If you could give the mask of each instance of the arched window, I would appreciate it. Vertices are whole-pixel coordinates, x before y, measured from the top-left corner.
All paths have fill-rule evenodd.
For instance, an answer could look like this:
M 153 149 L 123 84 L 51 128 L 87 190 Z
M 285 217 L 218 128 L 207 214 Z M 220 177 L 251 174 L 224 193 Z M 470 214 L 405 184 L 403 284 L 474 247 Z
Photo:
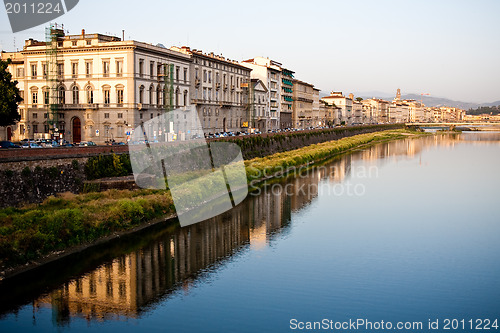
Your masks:
M 79 104 L 79 90 L 78 86 L 74 86 L 72 89 L 72 96 L 73 104 Z
M 161 90 L 159 85 L 157 88 L 156 94 L 157 94 L 156 98 L 156 102 L 157 106 L 160 106 L 162 104 L 161 101 Z
M 139 103 L 144 103 L 144 92 L 145 88 L 142 84 L 139 89 Z
M 153 104 L 153 91 L 154 89 L 152 84 L 149 89 L 149 103 L 152 104 Z
M 175 92 L 175 107 L 178 108 L 179 106 L 179 101 L 180 91 L 178 87 Z
M 183 106 L 187 106 L 187 94 L 188 94 L 187 90 L 184 90 L 183 97 Z
M 86 90 L 87 96 L 87 104 L 93 104 L 93 90 L 91 86 L 89 86 L 91 85 L 87 86 Z
M 105 85 L 102 87 L 103 93 L 103 101 L 105 106 L 109 106 L 110 104 L 110 94 L 111 86 L 107 85 Z
M 65 104 L 65 90 L 64 86 L 60 86 L 58 89 L 58 104 Z

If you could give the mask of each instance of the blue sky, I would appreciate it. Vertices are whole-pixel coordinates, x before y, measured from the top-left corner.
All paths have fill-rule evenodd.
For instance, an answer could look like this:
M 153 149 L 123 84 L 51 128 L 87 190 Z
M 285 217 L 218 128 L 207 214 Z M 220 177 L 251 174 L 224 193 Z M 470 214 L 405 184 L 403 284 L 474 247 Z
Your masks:
M 471 102 L 490 102 L 500 100 L 500 0 L 452 1 L 356 0 L 262 1 L 205 1 L 165 1 L 81 0 L 72 11 L 56 20 L 72 34 L 78 34 L 84 27 L 88 33 L 110 33 L 120 37 L 124 28 L 126 38 L 165 45 L 187 45 L 208 52 L 212 51 L 238 61 L 256 56 L 267 56 L 280 62 L 295 72 L 297 78 L 311 83 L 325 91 L 361 92 L 376 91 L 395 94 L 396 88 L 401 88 L 403 93 L 429 93 L 436 96 Z M 10 51 L 16 48 L 21 48 L 26 38 L 44 39 L 44 27 L 40 26 L 23 32 L 12 34 L 5 9 L 0 11 L 0 48 Z

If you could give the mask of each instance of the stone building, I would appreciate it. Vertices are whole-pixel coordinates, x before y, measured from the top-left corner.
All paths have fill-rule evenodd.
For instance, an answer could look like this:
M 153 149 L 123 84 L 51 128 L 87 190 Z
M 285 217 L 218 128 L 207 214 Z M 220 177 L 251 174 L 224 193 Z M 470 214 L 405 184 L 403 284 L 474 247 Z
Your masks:
M 338 92 L 332 91 L 330 96 L 323 97 L 322 100 L 326 102 L 326 103 L 330 105 L 334 105 L 340 109 L 340 113 L 339 117 L 341 123 L 350 124 L 352 123 L 352 111 L 353 101 L 351 98 L 343 96 L 342 92 Z
M 197 110 L 205 132 L 214 133 L 218 132 L 239 131 L 246 131 L 247 127 L 242 126 L 248 124 L 250 116 L 246 94 L 248 94 L 246 83 L 250 82 L 250 75 L 251 69 L 241 65 L 237 62 L 213 53 L 204 53 L 200 50 L 192 49 L 185 47 L 171 47 L 172 51 L 178 52 L 192 57 L 191 82 L 191 103 L 195 105 Z
M 294 88 L 293 93 L 293 116 L 292 114 L 293 126 L 295 128 L 307 128 L 313 126 L 313 109 L 314 87 L 313 85 L 296 79 L 294 79 L 293 84 Z

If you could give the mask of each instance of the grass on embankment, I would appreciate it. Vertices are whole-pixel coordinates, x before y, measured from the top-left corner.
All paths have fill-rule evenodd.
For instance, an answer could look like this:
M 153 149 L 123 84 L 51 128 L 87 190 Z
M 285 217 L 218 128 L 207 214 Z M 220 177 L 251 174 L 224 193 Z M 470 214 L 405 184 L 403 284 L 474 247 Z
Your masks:
M 316 144 L 298 149 L 276 154 L 269 156 L 245 161 L 245 165 L 247 170 L 247 178 L 249 182 L 263 179 L 268 175 L 273 175 L 277 173 L 281 173 L 289 168 L 294 166 L 305 165 L 312 162 L 316 162 L 360 146 L 378 143 L 384 141 L 394 140 L 416 136 L 424 135 L 423 133 L 411 130 L 398 129 L 358 135 L 337 140 Z
M 55 251 L 61 251 L 80 244 L 90 243 L 115 232 L 128 230 L 152 220 L 175 212 L 171 195 L 168 191 L 152 190 L 111 190 L 97 193 L 77 194 L 64 193 L 56 197 L 50 197 L 42 203 L 29 205 L 19 208 L 0 209 L 0 270 L 7 267 L 23 264 Z M 256 158 L 245 162 L 248 181 L 261 179 L 264 174 L 273 174 L 294 166 L 299 166 L 323 159 L 359 146 L 396 139 L 405 138 L 418 132 L 403 130 L 391 130 L 382 132 L 364 134 L 329 142 L 321 143 L 295 150 L 276 154 L 263 158 Z

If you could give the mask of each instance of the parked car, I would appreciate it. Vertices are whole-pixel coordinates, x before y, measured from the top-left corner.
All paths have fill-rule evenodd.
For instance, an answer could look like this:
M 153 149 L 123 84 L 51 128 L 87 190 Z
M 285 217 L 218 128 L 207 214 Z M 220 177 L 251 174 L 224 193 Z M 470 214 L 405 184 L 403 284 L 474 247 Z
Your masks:
M 10 141 L 0 141 L 0 148 L 8 149 L 13 148 L 21 148 L 21 146 L 15 144 Z
M 22 145 L 22 148 L 42 148 L 41 146 L 34 142 L 27 142 Z
M 83 141 L 79 143 L 79 146 L 82 147 L 92 146 L 96 146 L 96 144 L 94 142 L 90 141 Z

